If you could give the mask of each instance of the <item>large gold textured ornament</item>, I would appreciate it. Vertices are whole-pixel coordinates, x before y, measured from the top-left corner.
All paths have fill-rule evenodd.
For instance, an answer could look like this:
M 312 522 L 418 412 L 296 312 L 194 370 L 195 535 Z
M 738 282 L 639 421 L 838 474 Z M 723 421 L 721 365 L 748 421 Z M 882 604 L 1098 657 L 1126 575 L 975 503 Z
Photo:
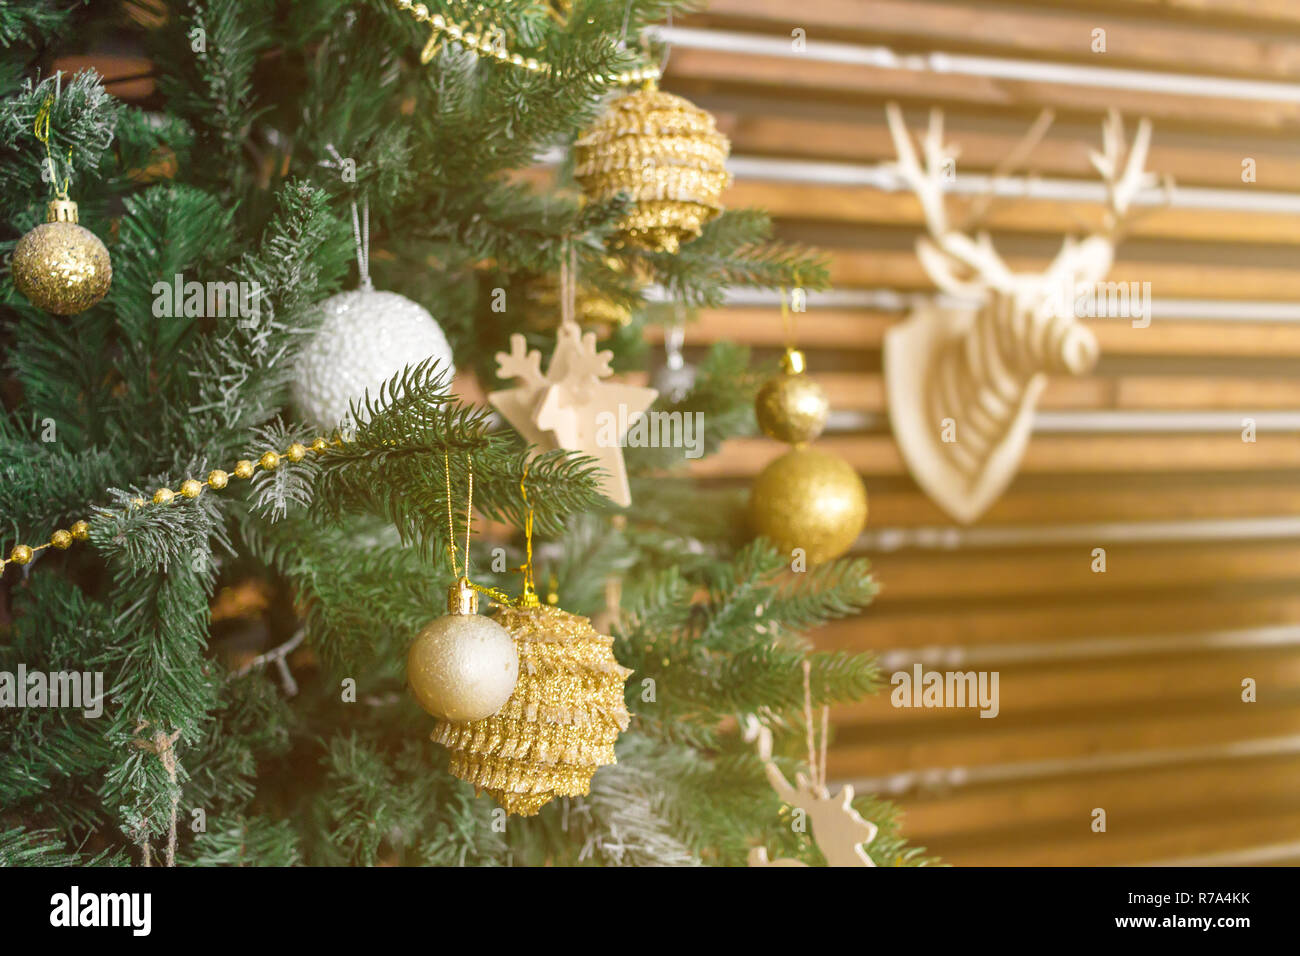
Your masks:
M 605 114 L 575 142 L 575 176 L 589 199 L 608 200 L 623 191 L 631 196 L 635 204 L 620 225 L 620 239 L 625 243 L 658 252 L 675 253 L 680 244 L 698 236 L 705 224 L 720 212 L 719 198 L 732 179 L 725 166 L 731 145 L 717 129 L 713 116 L 683 98 L 661 91 L 651 82 L 642 89 L 613 101 Z
M 808 564 L 817 564 L 840 556 L 852 546 L 866 520 L 868 507 L 865 487 L 854 469 L 841 458 L 810 446 L 795 447 L 771 463 L 758 475 L 751 490 L 750 519 L 755 531 L 775 542 L 782 551 L 804 550 Z
M 11 270 L 16 288 L 35 306 L 58 315 L 72 315 L 90 308 L 105 296 L 111 284 L 112 270 L 109 253 L 103 242 L 91 232 L 78 224 L 77 204 L 68 199 L 55 199 L 47 206 L 47 221 L 23 235 L 14 247 Z
M 630 721 L 623 694 L 624 682 L 631 671 L 619 665 L 612 652 L 612 638 L 597 632 L 588 619 L 549 605 L 498 608 L 494 618 L 514 636 L 522 663 L 516 690 L 498 713 L 485 719 L 467 723 L 440 721 L 431 738 L 451 750 L 450 772 L 486 792 L 510 814 L 533 815 L 554 797 L 587 795 L 592 776 L 599 767 L 615 763 L 614 742 Z
M 408 682 L 416 699 L 426 711 L 440 718 L 459 721 L 479 720 L 500 710 L 515 689 L 519 670 L 519 656 L 513 640 L 499 623 L 477 614 L 477 595 L 463 576 L 449 589 L 448 614 L 436 619 L 422 629 L 409 650 L 407 672 Z
M 811 441 L 820 435 L 826 423 L 830 404 L 823 389 L 805 373 L 802 353 L 790 348 L 784 357 L 782 371 L 761 386 L 756 399 L 756 415 L 759 426 L 766 435 L 779 441 L 794 444 Z

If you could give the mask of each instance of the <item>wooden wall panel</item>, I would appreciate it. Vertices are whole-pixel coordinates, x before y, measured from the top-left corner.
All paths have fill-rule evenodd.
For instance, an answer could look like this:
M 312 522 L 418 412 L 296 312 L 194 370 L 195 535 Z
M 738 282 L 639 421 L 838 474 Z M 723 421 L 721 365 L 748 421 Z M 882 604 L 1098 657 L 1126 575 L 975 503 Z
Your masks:
M 975 710 L 894 708 L 887 685 L 867 702 L 835 708 L 831 774 L 897 799 L 910 837 L 956 865 L 1104 865 L 1177 861 L 1300 863 L 1300 258 L 1300 7 L 1285 0 L 1164 0 L 977 3 L 973 0 L 815 0 L 796 9 L 768 0 L 716 0 L 678 32 L 664 84 L 714 112 L 733 142 L 736 181 L 725 202 L 769 208 L 779 235 L 826 250 L 836 288 L 798 317 L 799 339 L 837 414 L 821 445 L 847 458 L 868 482 L 872 514 L 858 550 L 872 559 L 882 592 L 872 609 L 813 634 L 822 649 L 878 652 L 885 675 L 912 668 L 998 671 L 1000 716 L 982 720 Z M 944 109 L 949 138 L 962 148 L 957 175 L 988 176 L 1042 108 L 1057 120 L 1026 166 L 1054 197 L 1000 201 L 987 221 L 1001 252 L 1019 269 L 1041 268 L 1064 235 L 1100 221 L 1089 157 L 1107 107 L 1152 118 L 1156 133 L 1148 167 L 1176 178 L 1175 202 L 1141 217 L 1121 247 L 1111 280 L 1150 282 L 1157 313 L 1146 329 L 1118 319 L 1087 320 L 1103 352 L 1089 376 L 1051 381 L 1019 477 L 973 528 L 956 528 L 912 481 L 890 434 L 881 368 L 883 334 L 906 314 L 909 298 L 934 292 L 912 249 L 922 224 L 916 199 L 889 184 L 892 149 L 881 107 L 900 99 L 915 130 L 933 105 Z M 688 351 L 736 340 L 770 360 L 785 342 L 777 304 L 749 299 L 698 314 L 687 332 Z M 695 471 L 714 484 L 745 484 L 784 447 L 755 437 L 735 441 Z M 1099 85 L 1091 69 L 1136 71 L 1118 85 Z M 805 53 L 783 51 L 796 27 L 806 32 Z M 1091 52 L 1091 29 L 1107 29 L 1107 54 Z M 1090 831 L 1092 810 L 1107 809 L 1107 833 Z M 1242 441 L 1242 419 L 1261 421 L 1255 442 Z M 1257 681 L 1256 702 L 1241 701 L 1243 678 Z M 1093 547 L 1106 548 L 1106 572 L 1093 571 Z

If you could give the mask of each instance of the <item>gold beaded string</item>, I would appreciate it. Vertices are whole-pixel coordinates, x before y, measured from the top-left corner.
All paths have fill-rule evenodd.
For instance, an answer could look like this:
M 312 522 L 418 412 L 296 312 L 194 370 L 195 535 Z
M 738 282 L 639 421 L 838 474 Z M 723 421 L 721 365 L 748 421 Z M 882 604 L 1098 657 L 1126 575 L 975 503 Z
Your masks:
M 212 470 L 204 482 L 191 478 L 182 482 L 177 490 L 166 487 L 157 489 L 152 495 L 151 504 L 159 506 L 169 505 L 180 499 L 197 499 L 206 486 L 216 491 L 226 488 L 231 477 L 243 480 L 251 479 L 257 470 L 273 471 L 280 466 L 282 459 L 295 463 L 302 461 L 309 452 L 318 454 L 343 444 L 340 438 L 328 439 L 319 436 L 310 445 L 294 442 L 283 454 L 269 449 L 255 461 L 245 459 L 236 462 L 231 473 L 221 470 Z M 60 529 L 53 532 L 48 542 L 37 546 L 18 544 L 11 549 L 7 559 L 0 558 L 0 575 L 8 564 L 26 565 L 41 551 L 51 547 L 66 551 L 74 541 L 85 541 L 89 538 L 90 522 L 84 519 L 75 522 L 67 529 Z M 146 499 L 137 497 L 131 502 L 134 507 L 145 507 Z
M 448 19 L 441 14 L 431 14 L 424 3 L 416 3 L 411 0 L 394 0 L 397 7 L 410 13 L 417 22 L 429 24 L 431 35 L 421 54 L 421 63 L 428 63 L 437 52 L 444 37 L 460 45 L 479 58 L 488 59 L 532 72 L 561 75 L 550 63 L 509 51 L 505 44 L 505 31 L 494 23 L 470 18 L 460 23 Z M 657 81 L 662 73 L 658 67 L 648 66 L 616 74 L 593 74 L 592 78 L 598 82 L 624 86 L 635 83 Z

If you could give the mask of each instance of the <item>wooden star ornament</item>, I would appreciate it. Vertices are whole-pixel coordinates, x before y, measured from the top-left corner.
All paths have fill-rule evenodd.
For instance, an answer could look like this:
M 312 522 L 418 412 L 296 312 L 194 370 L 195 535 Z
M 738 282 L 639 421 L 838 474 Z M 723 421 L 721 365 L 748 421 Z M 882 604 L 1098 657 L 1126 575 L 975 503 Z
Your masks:
M 496 354 L 499 376 L 517 380 L 517 386 L 488 394 L 489 403 L 528 441 L 540 451 L 559 449 L 577 451 L 596 459 L 602 469 L 600 491 L 623 508 L 632 503 L 622 449 L 628 426 L 653 403 L 658 394 L 655 389 L 601 381 L 612 374 L 610 351 L 597 351 L 595 332 L 582 333 L 577 323 L 563 322 L 558 331 L 555 349 L 545 375 L 541 371 L 541 351 L 527 349 L 524 335 L 511 335 L 511 352 Z

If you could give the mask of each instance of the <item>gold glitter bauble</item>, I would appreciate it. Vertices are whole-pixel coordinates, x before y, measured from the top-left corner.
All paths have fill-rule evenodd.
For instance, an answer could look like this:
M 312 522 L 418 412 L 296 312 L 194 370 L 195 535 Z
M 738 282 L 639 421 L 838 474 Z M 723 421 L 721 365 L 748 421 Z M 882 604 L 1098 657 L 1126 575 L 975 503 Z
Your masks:
M 587 618 L 576 616 L 554 606 L 501 607 L 494 617 L 516 640 L 521 662 L 519 677 L 514 693 L 498 713 L 485 719 L 467 723 L 440 721 L 431 738 L 451 750 L 450 772 L 484 790 L 510 814 L 532 815 L 554 797 L 587 795 L 592 777 L 598 767 L 615 763 L 614 742 L 630 721 L 623 694 L 624 682 L 631 671 L 619 665 L 612 652 L 613 639 L 596 631 Z
M 632 209 L 620 224 L 620 241 L 653 251 L 675 253 L 680 244 L 698 236 L 703 226 L 720 212 L 719 198 L 732 179 L 725 166 L 731 144 L 717 129 L 713 116 L 682 98 L 649 86 L 613 101 L 605 114 L 575 142 L 575 175 L 586 195 L 593 200 L 607 200 L 626 192 L 635 201 Z
M 477 614 L 477 597 L 463 578 L 453 586 L 449 595 L 449 613 L 432 621 L 421 630 L 408 652 L 407 678 L 414 695 L 423 709 L 439 718 L 456 721 L 474 721 L 498 713 L 515 689 L 519 671 L 519 655 L 512 637 L 499 623 Z
M 762 431 L 770 437 L 783 442 L 793 444 L 811 441 L 820 435 L 826 423 L 830 404 L 822 387 L 803 372 L 802 356 L 792 351 L 787 353 L 783 371 L 763 385 L 757 394 L 755 410 L 758 423 Z
M 802 548 L 809 564 L 818 564 L 840 556 L 852 546 L 866 520 L 868 507 L 866 490 L 859 476 L 844 459 L 812 447 L 797 446 L 769 464 L 757 477 L 752 488 L 749 508 L 751 523 L 755 532 L 770 539 L 784 552 Z
M 102 241 L 90 231 L 77 224 L 77 205 L 69 200 L 54 200 L 48 206 L 47 221 L 23 235 L 14 247 L 11 270 L 15 286 L 34 306 L 59 315 L 72 315 L 90 308 L 105 296 L 111 284 L 112 270 L 109 253 Z

